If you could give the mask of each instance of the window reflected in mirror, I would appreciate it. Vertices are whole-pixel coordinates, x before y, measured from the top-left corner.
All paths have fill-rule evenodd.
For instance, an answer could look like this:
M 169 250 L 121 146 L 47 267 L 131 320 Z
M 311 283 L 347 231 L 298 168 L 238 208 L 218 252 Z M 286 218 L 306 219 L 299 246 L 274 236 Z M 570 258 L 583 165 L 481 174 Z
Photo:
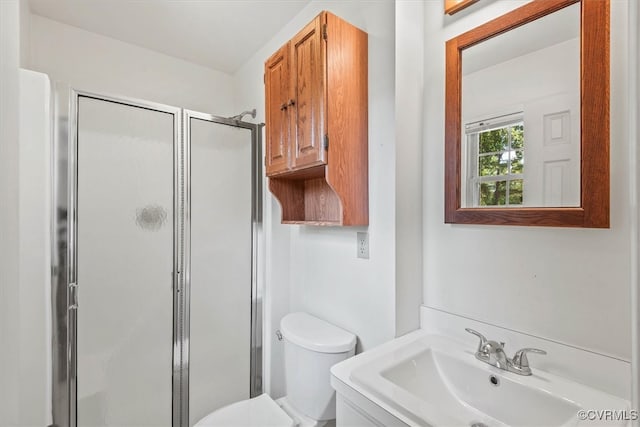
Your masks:
M 525 151 L 524 140 L 524 124 L 521 113 L 510 116 L 493 118 L 485 121 L 465 124 L 467 177 L 466 196 L 467 206 L 479 207 L 483 206 L 522 207 L 524 199 L 523 187 L 524 181 Z

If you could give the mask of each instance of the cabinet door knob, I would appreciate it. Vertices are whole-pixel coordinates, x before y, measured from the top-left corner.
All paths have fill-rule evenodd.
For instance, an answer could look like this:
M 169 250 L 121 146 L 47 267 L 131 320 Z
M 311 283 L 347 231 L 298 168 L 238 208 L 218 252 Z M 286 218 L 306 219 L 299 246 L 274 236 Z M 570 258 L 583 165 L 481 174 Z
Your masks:
M 295 105 L 295 101 L 292 99 L 290 99 L 287 105 L 288 106 L 293 106 Z
M 282 105 L 281 103 L 280 110 L 282 111 L 287 109 L 287 105 L 288 104 L 284 103 Z

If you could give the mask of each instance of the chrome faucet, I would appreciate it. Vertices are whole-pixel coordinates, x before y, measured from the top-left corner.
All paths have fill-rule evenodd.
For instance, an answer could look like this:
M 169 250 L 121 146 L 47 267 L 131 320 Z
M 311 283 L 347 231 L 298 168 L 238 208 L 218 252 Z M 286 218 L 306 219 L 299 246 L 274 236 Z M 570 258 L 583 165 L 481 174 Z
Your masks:
M 532 374 L 532 373 L 526 353 L 532 353 L 546 355 L 546 351 L 533 348 L 524 348 L 516 352 L 513 358 L 509 359 L 504 350 L 505 343 L 488 340 L 480 333 L 467 327 L 465 330 L 470 333 L 477 336 L 480 340 L 475 356 L 479 360 L 497 368 L 518 374 L 527 376 Z

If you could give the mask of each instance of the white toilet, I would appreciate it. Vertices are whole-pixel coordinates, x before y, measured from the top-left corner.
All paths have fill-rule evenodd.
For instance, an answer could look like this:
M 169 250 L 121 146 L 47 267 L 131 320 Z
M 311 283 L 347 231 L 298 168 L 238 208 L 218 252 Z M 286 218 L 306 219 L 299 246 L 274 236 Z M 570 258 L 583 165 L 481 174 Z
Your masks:
M 274 402 L 268 395 L 264 394 L 258 397 L 234 403 L 213 412 L 196 423 L 195 427 L 272 427 L 320 427 L 336 417 L 335 392 L 330 385 L 330 369 L 333 365 L 355 354 L 356 336 L 325 321 L 305 313 L 298 312 L 286 315 L 281 321 L 280 329 L 284 338 L 285 356 L 286 397 Z

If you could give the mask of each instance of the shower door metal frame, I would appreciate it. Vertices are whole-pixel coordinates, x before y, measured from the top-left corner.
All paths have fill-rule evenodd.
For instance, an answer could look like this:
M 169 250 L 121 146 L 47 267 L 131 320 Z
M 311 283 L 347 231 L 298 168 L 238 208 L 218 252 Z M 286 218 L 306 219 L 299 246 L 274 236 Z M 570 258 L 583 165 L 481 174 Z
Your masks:
M 251 302 L 251 338 L 250 397 L 262 394 L 262 314 L 258 295 L 262 294 L 257 274 L 257 234 L 262 215 L 261 172 L 261 125 L 184 110 L 180 108 L 133 98 L 101 94 L 73 89 L 64 84 L 55 84 L 52 166 L 53 175 L 52 184 L 52 301 L 52 427 L 77 427 L 77 318 L 79 285 L 77 281 L 78 171 L 78 124 L 79 102 L 82 97 L 165 113 L 173 114 L 173 183 L 174 187 L 173 196 L 173 275 L 172 280 L 173 300 L 172 379 L 172 427 L 189 427 L 189 391 L 188 384 L 189 350 L 189 320 L 190 258 L 189 243 L 190 209 L 190 152 L 187 121 L 194 118 L 252 130 L 252 247 Z M 59 165 L 66 158 L 68 163 L 65 169 Z M 66 189 L 66 198 L 61 192 L 62 187 Z

